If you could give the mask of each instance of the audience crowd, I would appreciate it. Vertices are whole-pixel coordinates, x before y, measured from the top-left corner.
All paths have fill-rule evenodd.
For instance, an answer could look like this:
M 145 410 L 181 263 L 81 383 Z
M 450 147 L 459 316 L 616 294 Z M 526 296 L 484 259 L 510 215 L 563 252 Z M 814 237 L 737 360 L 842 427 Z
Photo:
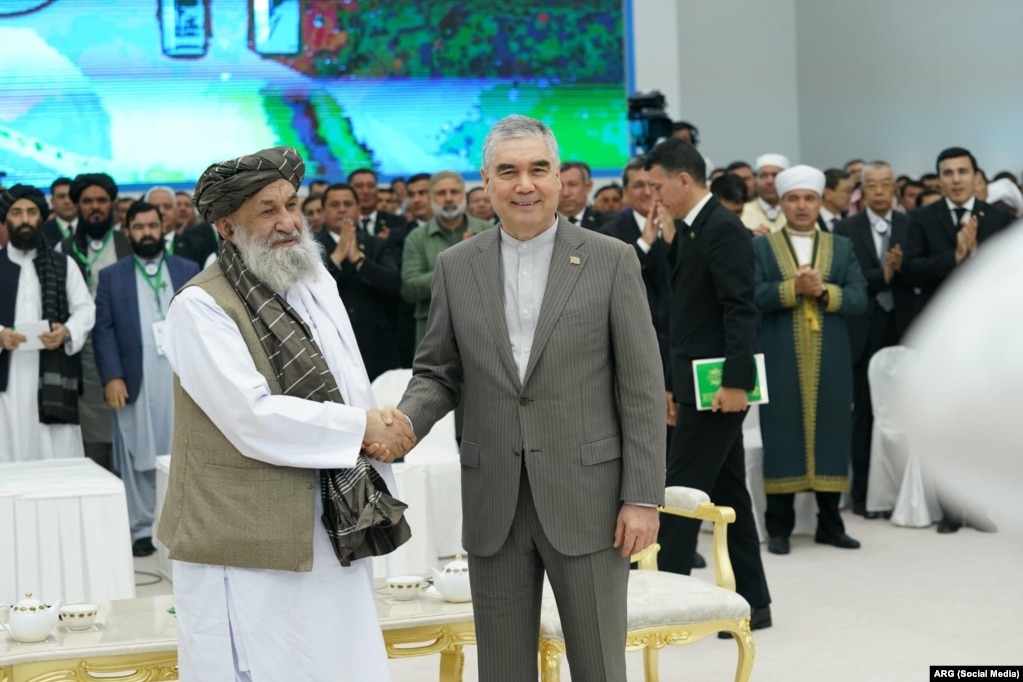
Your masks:
M 866 507 L 872 421 L 867 368 L 873 353 L 899 342 L 948 278 L 993 236 L 1023 215 L 1020 178 L 1010 171 L 987 174 L 968 150 L 954 147 L 938 153 L 934 171 L 913 179 L 881 161 L 854 160 L 822 171 L 822 192 L 814 199 L 817 175 L 774 152 L 730 163 L 701 179 L 722 207 L 742 223 L 754 245 L 760 335 L 768 364 L 792 356 L 792 372 L 812 366 L 812 388 L 801 375 L 781 378 L 761 419 L 766 441 L 783 443 L 795 468 L 765 462 L 769 499 L 769 551 L 788 554 L 792 492 L 816 490 L 829 545 L 853 549 L 860 544 L 845 534 L 837 514 L 838 493 L 851 490 L 852 512 L 871 519 L 882 514 Z M 139 197 L 122 197 L 114 179 L 101 172 L 54 180 L 46 197 L 40 189 L 17 183 L 0 191 L 0 462 L 85 455 L 119 474 L 126 484 L 135 555 L 150 554 L 155 497 L 155 456 L 170 451 L 172 374 L 161 347 L 163 317 L 175 290 L 216 259 L 220 238 L 213 226 L 200 220 L 190 193 L 156 185 Z M 444 170 L 395 179 L 386 187 L 372 168 L 357 168 L 343 178 L 312 179 L 300 208 L 348 313 L 370 380 L 391 369 L 409 367 L 427 325 L 434 265 L 440 252 L 500 223 L 484 187 L 468 188 L 460 174 Z M 627 162 L 620 180 L 595 188 L 590 167 L 582 159 L 561 163 L 559 214 L 588 230 L 635 245 L 666 376 L 671 364 L 673 240 L 696 238 L 684 216 L 664 216 L 667 189 L 651 177 L 666 170 L 640 156 Z M 807 475 L 802 443 L 819 440 L 825 428 L 827 443 L 816 444 L 819 467 L 827 450 L 827 474 Z M 823 342 L 811 348 L 791 329 L 792 314 L 803 315 L 822 332 Z M 962 513 L 947 508 L 938 532 L 953 532 L 963 523 Z M 676 408 L 667 375 L 665 422 L 671 429 Z M 695 127 L 676 125 L 676 136 L 696 146 Z M 992 531 L 989 521 L 966 522 Z

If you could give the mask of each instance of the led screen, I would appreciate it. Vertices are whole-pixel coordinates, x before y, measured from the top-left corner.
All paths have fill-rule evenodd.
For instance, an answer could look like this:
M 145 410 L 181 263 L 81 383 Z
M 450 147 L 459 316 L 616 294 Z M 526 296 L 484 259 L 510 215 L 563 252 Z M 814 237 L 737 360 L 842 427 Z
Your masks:
M 373 166 L 385 177 L 449 168 L 470 175 L 478 171 L 484 134 L 496 120 L 513 112 L 538 117 L 553 127 L 565 158 L 585 160 L 597 170 L 619 171 L 629 150 L 623 0 L 519 0 L 509 3 L 478 0 L 416 2 L 395 0 L 1 0 L 0 7 L 0 166 L 7 181 L 47 185 L 57 176 L 104 169 L 125 186 L 192 183 L 209 163 L 278 144 L 296 146 L 309 165 L 306 175 L 336 178 L 359 166 Z

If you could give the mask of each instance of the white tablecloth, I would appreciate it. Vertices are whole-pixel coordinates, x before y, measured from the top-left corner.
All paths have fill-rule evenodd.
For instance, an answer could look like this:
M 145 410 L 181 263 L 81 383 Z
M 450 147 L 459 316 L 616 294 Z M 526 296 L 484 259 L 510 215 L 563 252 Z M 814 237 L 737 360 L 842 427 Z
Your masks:
M 120 479 L 85 457 L 0 464 L 0 601 L 16 601 L 28 593 L 49 604 L 60 598 L 67 602 L 94 602 L 135 598 L 134 568 L 124 486 Z

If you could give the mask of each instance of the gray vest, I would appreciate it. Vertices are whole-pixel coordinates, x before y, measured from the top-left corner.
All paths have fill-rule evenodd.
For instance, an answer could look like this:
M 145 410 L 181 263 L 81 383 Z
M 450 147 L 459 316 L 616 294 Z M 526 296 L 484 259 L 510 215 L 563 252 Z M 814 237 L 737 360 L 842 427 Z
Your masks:
M 176 375 L 174 379 L 175 418 L 169 483 L 157 533 L 158 539 L 169 548 L 169 558 L 193 563 L 310 572 L 313 562 L 313 530 L 316 496 L 320 494 L 315 470 L 273 466 L 242 455 L 182 388 Z M 184 286 L 197 286 L 206 291 L 236 324 L 259 373 L 265 377 L 273 394 L 282 394 L 268 358 L 258 340 L 247 309 L 218 266 L 207 268 Z

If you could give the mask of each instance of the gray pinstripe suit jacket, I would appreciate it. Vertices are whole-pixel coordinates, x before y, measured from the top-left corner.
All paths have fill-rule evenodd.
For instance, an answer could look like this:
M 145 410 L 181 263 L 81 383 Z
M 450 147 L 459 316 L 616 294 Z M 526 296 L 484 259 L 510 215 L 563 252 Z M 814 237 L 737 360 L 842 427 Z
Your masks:
M 421 437 L 462 398 L 464 422 L 461 450 L 464 548 L 474 555 L 491 556 L 504 545 L 514 516 L 523 457 L 536 509 L 547 537 L 558 551 L 567 555 L 585 555 L 611 546 L 621 502 L 661 504 L 665 479 L 665 435 L 662 367 L 638 261 L 630 245 L 573 225 L 561 217 L 546 287 L 524 382 L 520 382 L 508 335 L 501 276 L 499 230 L 486 231 L 441 253 L 436 262 L 427 332 L 416 354 L 412 380 L 399 406 Z

